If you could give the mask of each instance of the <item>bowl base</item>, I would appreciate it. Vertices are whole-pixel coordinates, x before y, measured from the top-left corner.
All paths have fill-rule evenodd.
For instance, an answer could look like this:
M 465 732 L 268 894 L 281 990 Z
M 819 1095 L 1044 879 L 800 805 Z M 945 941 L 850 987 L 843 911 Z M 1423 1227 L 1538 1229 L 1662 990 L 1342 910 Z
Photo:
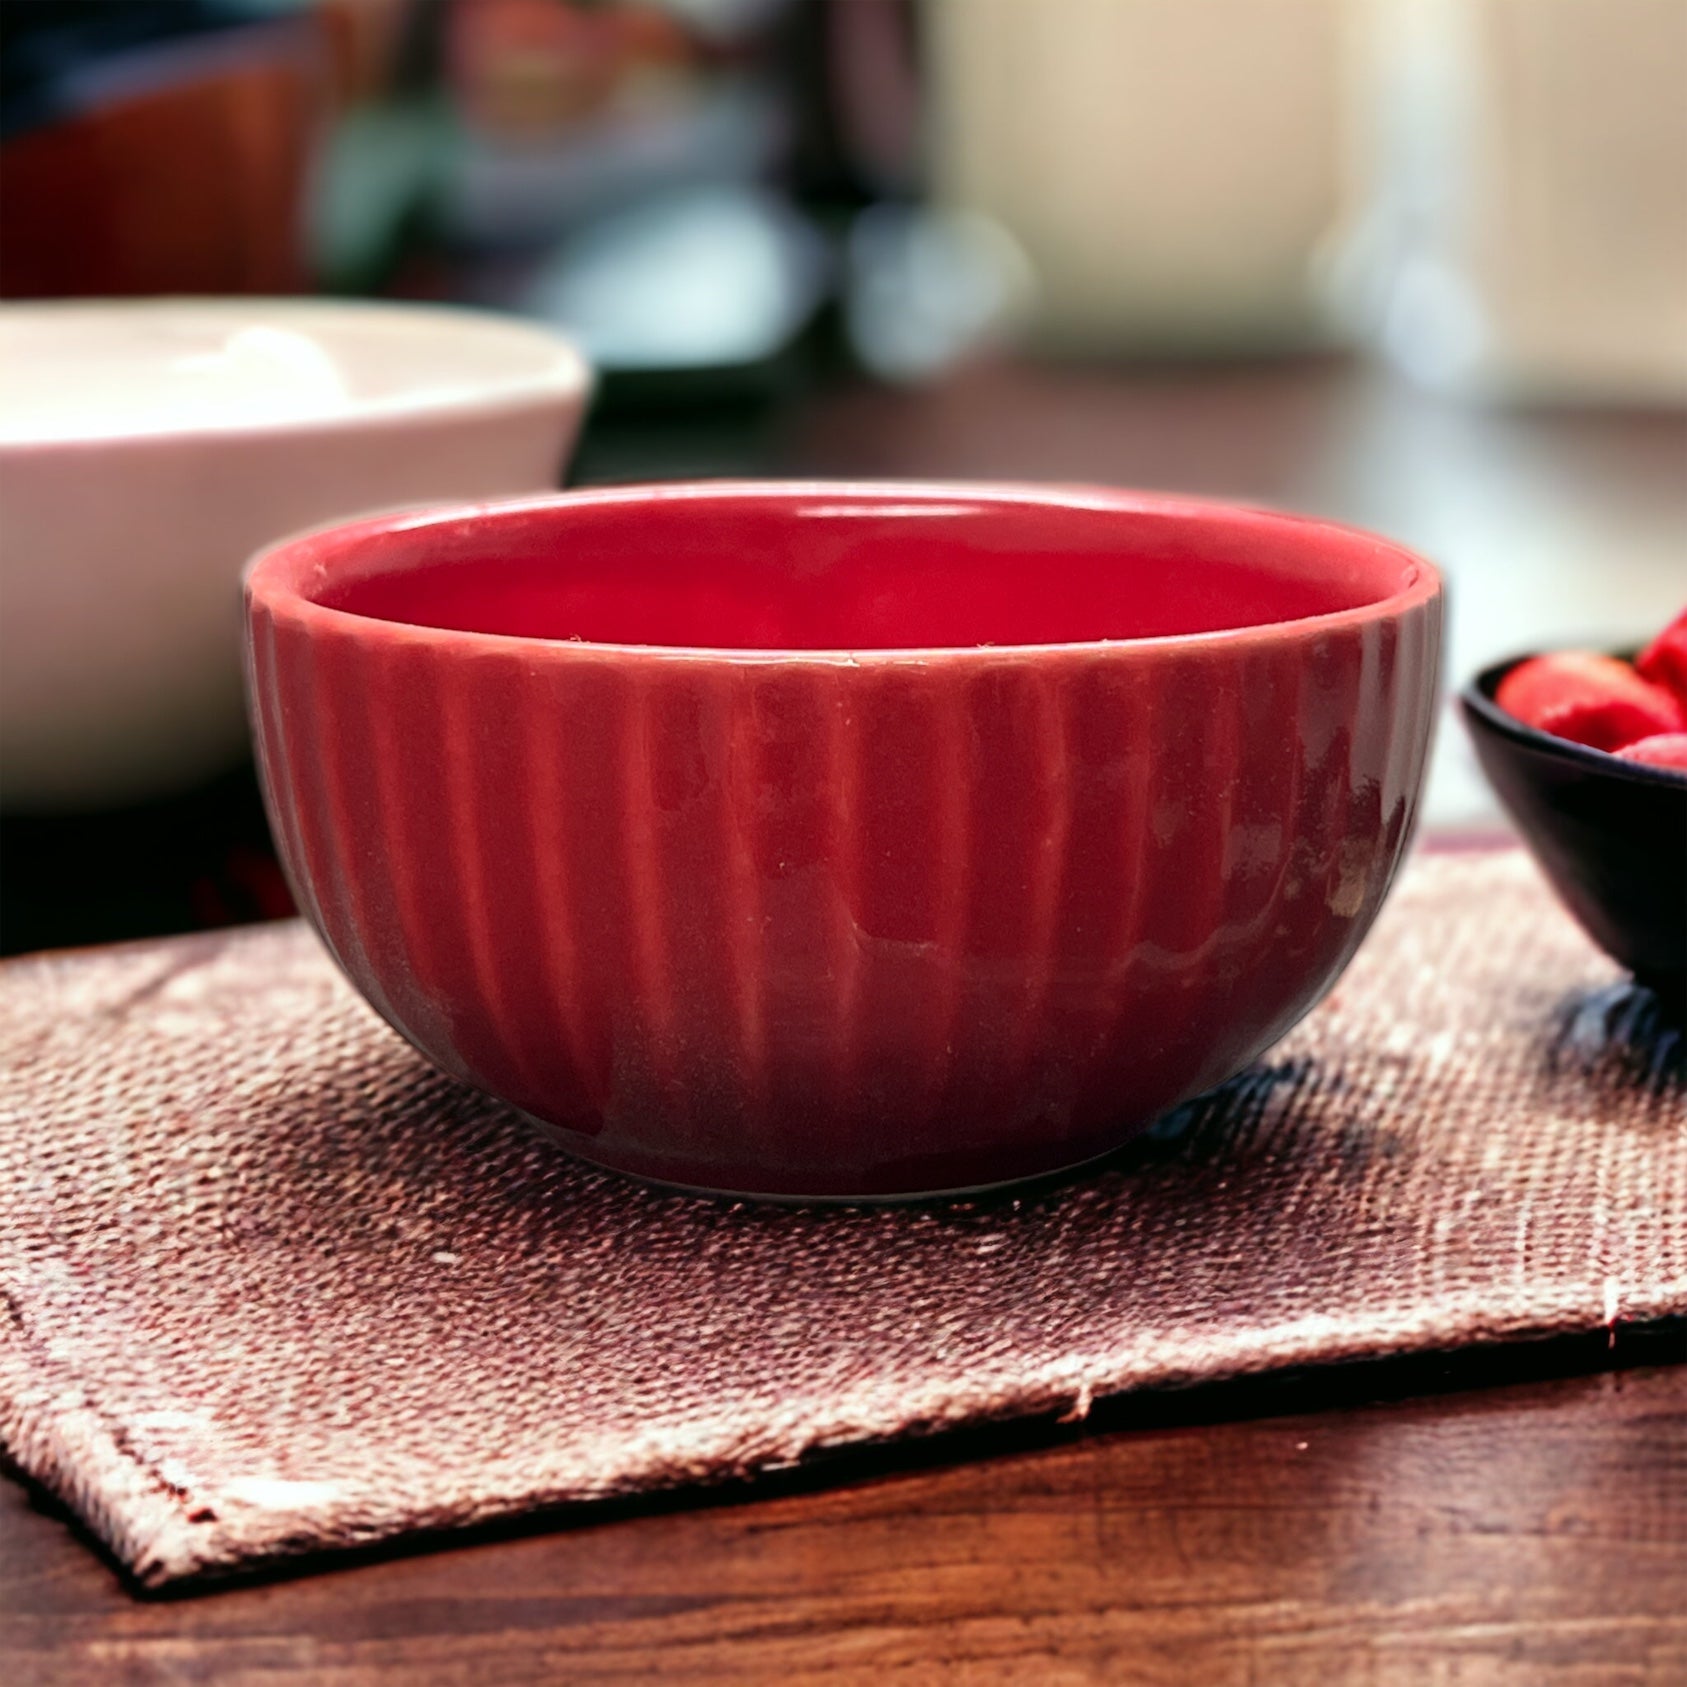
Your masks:
M 1052 1188 L 1096 1167 L 1142 1137 L 1152 1126 L 1130 1131 L 1118 1142 L 1075 1159 L 1034 1171 L 958 1186 L 878 1192 L 828 1192 L 808 1193 L 698 1184 L 644 1172 L 595 1156 L 577 1146 L 574 1135 L 525 1110 L 512 1109 L 541 1136 L 571 1158 L 644 1187 L 695 1198 L 790 1207 L 876 1207 L 986 1199 L 1012 1191 L 1015 1195 L 1033 1194 Z

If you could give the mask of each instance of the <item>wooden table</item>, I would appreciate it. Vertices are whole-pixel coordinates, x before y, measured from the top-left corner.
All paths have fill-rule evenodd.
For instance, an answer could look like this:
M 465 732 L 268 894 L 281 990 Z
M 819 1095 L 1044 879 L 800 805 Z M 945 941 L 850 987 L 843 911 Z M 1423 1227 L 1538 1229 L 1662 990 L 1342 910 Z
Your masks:
M 528 1681 L 1255 1683 L 1676 1684 L 1687 1680 L 1687 1375 L 1681 1327 L 1578 1343 L 1239 1385 L 1104 1407 L 1082 1430 L 1026 1425 L 851 1462 L 754 1493 L 646 1504 L 379 1563 L 304 1566 L 313 1574 L 173 1602 L 137 1600 L 69 1522 L 0 1481 L 0 1681 L 19 1682 L 490 1683 Z M 986 367 L 919 395 L 860 388 L 800 404 L 740 439 L 681 430 L 652 461 L 649 429 L 602 433 L 587 457 L 588 478 L 725 470 L 1086 479 L 1184 488 L 1301 506 L 1386 528 L 1438 555 L 1453 578 L 1452 672 L 1537 639 L 1624 637 L 1667 616 L 1687 593 L 1687 430 L 1678 416 L 1512 417 L 1463 411 L 1345 363 L 1177 373 Z M 1481 822 L 1491 814 L 1450 733 L 1433 803 L 1441 823 Z
M 308 1683 L 315 1687 L 559 1681 L 1259 1684 L 1416 1683 L 1679 1687 L 1687 1662 L 1687 1369 L 1650 1363 L 1682 1352 L 1679 1330 L 1619 1339 L 1616 1357 L 1645 1363 L 1607 1374 L 1561 1374 L 1614 1357 L 1578 1343 L 1449 1362 L 1399 1364 L 1124 1403 L 1080 1431 L 1033 1426 L 850 1463 L 818 1483 L 595 1514 L 548 1531 L 349 1567 L 313 1563 L 309 1577 L 167 1601 L 137 1600 L 64 1520 L 33 1510 L 21 1486 L 0 1483 L 0 1672 L 12 1683 Z

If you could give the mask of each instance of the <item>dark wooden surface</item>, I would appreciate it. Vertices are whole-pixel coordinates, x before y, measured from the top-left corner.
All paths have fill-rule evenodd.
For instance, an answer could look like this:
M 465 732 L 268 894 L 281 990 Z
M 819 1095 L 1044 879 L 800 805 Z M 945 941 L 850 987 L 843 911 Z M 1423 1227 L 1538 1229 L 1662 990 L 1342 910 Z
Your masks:
M 1687 1370 L 1680 1328 L 1644 1339 L 1402 1364 L 1107 1407 L 1083 1429 L 1020 1428 L 869 1458 L 754 1493 L 668 1501 L 378 1562 L 304 1565 L 305 1575 L 170 1601 L 137 1599 L 82 1534 L 15 1481 L 0 1480 L 0 1682 L 431 1684 L 557 1681 L 1183 1683 L 1404 1683 L 1677 1687 L 1687 1680 Z M 754 471 L 1088 479 L 1230 494 L 1317 510 L 1389 529 L 1445 561 L 1453 582 L 1452 677 L 1511 646 L 1636 633 L 1678 607 L 1687 542 L 1687 425 L 1671 416 L 1509 416 L 1463 411 L 1346 364 L 1176 372 L 984 369 L 921 395 L 859 389 L 797 406 L 737 438 L 718 429 L 605 431 L 587 454 L 586 478 Z M 1449 732 L 1432 808 L 1439 824 L 1478 824 L 1492 817 Z
M 1682 1348 L 1680 1328 L 1634 1344 L 1642 1366 L 1598 1374 L 1561 1373 L 1610 1356 L 1587 1346 L 1392 1366 L 1126 1403 L 1101 1427 L 1000 1431 L 851 1465 L 785 1488 L 597 1514 L 532 1533 L 353 1565 L 309 1564 L 305 1576 L 169 1600 L 139 1600 L 63 1518 L 35 1508 L 21 1485 L 0 1483 L 0 1672 L 9 1683 L 307 1683 L 335 1687 L 561 1681 L 1261 1684 L 1499 1683 L 1517 1687 L 1679 1687 L 1687 1671 L 1687 1368 L 1650 1363 Z

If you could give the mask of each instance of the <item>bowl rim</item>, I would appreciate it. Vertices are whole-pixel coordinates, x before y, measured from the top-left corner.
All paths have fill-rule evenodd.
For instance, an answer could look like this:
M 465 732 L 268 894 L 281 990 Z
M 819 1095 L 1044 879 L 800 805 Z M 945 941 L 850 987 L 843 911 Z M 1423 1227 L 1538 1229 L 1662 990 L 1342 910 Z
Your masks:
M 1628 760 L 1610 752 L 1547 733 L 1514 717 L 1499 707 L 1493 696 L 1499 684 L 1510 670 L 1543 652 L 1523 652 L 1482 668 L 1459 690 L 1458 697 L 1467 719 L 1510 741 L 1589 773 L 1645 785 L 1680 790 L 1687 786 L 1687 773 Z
M 530 318 L 457 304 L 306 296 L 230 295 L 165 295 L 132 298 L 112 297 L 0 301 L 0 321 L 22 334 L 48 318 L 134 318 L 178 312 L 254 327 L 277 325 L 304 331 L 334 322 L 395 323 L 438 334 L 494 338 L 532 353 L 532 368 L 443 391 L 400 391 L 375 398 L 353 398 L 340 408 L 276 417 L 197 419 L 139 427 L 94 425 L 36 436 L 0 429 L 0 455 L 15 458 L 118 447 L 143 451 L 188 439 L 246 441 L 337 433 L 515 412 L 530 406 L 589 400 L 597 382 L 594 371 L 572 339 L 553 326 Z
M 266 547 L 250 560 L 242 576 L 248 617 L 258 605 L 308 631 L 383 644 L 488 653 L 500 650 L 535 660 L 614 659 L 864 668 L 893 664 L 976 661 L 1105 653 L 1240 649 L 1381 623 L 1440 602 L 1444 587 L 1439 569 L 1415 550 L 1368 530 L 1316 517 L 1219 499 L 1100 486 L 1008 481 L 837 479 L 700 480 L 620 485 L 414 509 L 325 524 Z M 744 499 L 797 503 L 811 499 L 930 505 L 1013 505 L 1097 510 L 1329 535 L 1391 553 L 1404 565 L 1405 582 L 1389 595 L 1359 605 L 1318 615 L 1206 631 L 1126 638 L 974 645 L 917 645 L 878 647 L 766 647 L 622 643 L 444 628 L 387 620 L 321 604 L 306 594 L 305 581 L 318 586 L 341 559 L 384 535 L 507 520 L 553 510 Z

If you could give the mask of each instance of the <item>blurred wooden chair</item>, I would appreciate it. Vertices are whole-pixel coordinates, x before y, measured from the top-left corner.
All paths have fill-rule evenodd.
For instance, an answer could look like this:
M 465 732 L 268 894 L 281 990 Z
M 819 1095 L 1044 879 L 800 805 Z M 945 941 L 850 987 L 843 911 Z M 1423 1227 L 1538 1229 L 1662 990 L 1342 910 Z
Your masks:
M 300 17 L 141 50 L 118 71 L 102 75 L 103 95 L 65 118 L 17 133 L 0 145 L 0 293 L 9 297 L 298 292 L 309 283 L 304 238 L 304 195 L 313 143 L 324 113 L 328 86 L 321 34 L 310 17 Z

